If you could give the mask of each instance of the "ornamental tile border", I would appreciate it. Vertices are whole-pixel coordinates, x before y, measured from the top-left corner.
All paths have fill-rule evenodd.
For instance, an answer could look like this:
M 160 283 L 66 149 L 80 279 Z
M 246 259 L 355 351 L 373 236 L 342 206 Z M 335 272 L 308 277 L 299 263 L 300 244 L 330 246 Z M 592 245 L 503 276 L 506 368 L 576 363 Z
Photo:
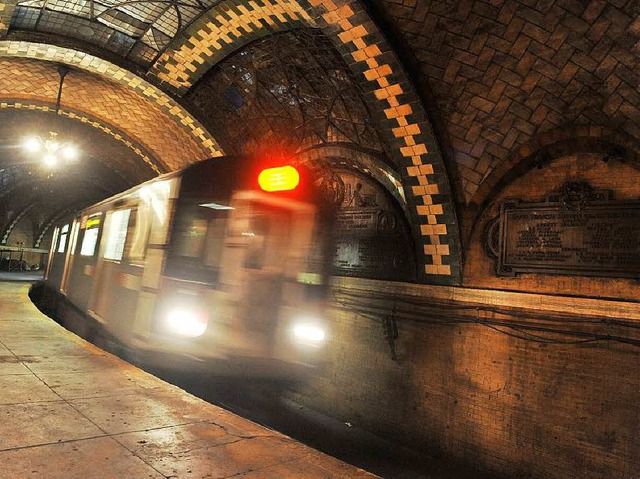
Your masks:
M 306 10 L 295 0 L 263 0 L 259 1 L 229 0 L 212 8 L 189 27 L 181 37 L 182 43 L 174 41 L 167 51 L 163 53 L 150 70 L 149 75 L 156 78 L 159 84 L 164 84 L 182 95 L 214 64 L 248 43 L 270 34 L 294 28 L 298 26 L 313 26 L 313 20 Z

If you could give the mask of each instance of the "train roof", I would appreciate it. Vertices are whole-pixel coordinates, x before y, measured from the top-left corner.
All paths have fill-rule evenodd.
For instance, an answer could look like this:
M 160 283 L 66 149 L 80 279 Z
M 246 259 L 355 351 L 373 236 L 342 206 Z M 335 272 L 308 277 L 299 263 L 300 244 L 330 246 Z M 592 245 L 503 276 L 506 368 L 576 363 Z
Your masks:
M 238 169 L 240 163 L 247 161 L 241 157 L 235 156 L 221 156 L 210 158 L 193 163 L 179 170 L 164 173 L 105 199 L 101 201 L 85 207 L 73 214 L 73 216 L 77 216 L 83 212 L 112 203 L 125 198 L 136 192 L 146 185 L 152 184 L 156 182 L 187 175 L 192 176 L 196 176 L 204 170 L 208 170 L 212 173 L 218 170 L 222 173 L 232 169 Z
M 261 169 L 273 165 L 264 163 L 248 156 L 234 156 L 226 156 L 214 157 L 193 163 L 181 169 L 160 175 L 92 205 L 85 207 L 72 215 L 76 216 L 100 207 L 125 199 L 145 186 L 156 182 L 178 177 L 183 177 L 180 196 L 200 195 L 214 195 L 218 197 L 230 197 L 234 190 L 257 187 L 257 177 Z M 285 162 L 280 162 L 277 166 L 281 166 Z

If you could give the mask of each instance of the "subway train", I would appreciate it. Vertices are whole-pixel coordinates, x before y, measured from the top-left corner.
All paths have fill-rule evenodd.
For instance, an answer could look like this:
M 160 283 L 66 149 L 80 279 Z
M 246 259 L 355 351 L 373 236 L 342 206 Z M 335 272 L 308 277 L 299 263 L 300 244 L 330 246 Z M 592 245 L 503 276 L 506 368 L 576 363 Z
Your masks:
M 323 315 L 331 250 L 331 211 L 315 184 L 313 172 L 301 165 L 270 166 L 259 171 L 248 157 L 219 157 L 192 164 L 185 169 L 160 176 L 92 206 L 55 227 L 44 282 L 44 293 L 51 310 L 52 298 L 56 317 L 64 325 L 90 332 L 101 331 L 146 361 L 159 361 L 166 367 L 198 363 L 216 374 L 258 375 L 268 377 L 295 377 L 321 364 L 326 354 L 327 324 Z

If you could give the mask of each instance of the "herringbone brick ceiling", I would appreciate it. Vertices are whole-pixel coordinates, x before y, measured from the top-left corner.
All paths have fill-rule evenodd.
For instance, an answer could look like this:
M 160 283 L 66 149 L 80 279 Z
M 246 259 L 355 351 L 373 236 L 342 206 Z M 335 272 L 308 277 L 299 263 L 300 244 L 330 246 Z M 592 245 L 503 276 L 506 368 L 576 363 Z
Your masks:
M 636 0 L 481 1 L 421 0 L 406 1 L 388 0 L 373 0 L 377 11 L 397 37 L 399 45 L 406 47 L 406 55 L 436 102 L 428 106 L 432 117 L 437 118 L 441 126 L 441 143 L 450 150 L 453 162 L 451 170 L 456 173 L 458 195 L 466 202 L 470 201 L 485 178 L 521 146 L 527 144 L 544 133 L 573 124 L 601 126 L 621 130 L 636 140 L 640 139 L 640 2 Z
M 464 217 L 465 208 L 478 202 L 478 198 L 517 154 L 525 155 L 564 129 L 585 126 L 587 132 L 614 131 L 628 140 L 625 146 L 637 154 L 640 137 L 640 0 L 311 0 L 208 0 L 204 2 L 135 2 L 83 2 L 64 1 L 36 2 L 19 0 L 0 2 L 0 42 L 35 41 L 52 46 L 29 59 L 0 58 L 0 99 L 17 112 L 16 101 L 34 108 L 52 104 L 58 79 L 54 66 L 46 62 L 61 46 L 72 52 L 87 52 L 129 70 L 132 76 L 123 85 L 121 70 L 98 67 L 91 71 L 112 71 L 110 78 L 77 69 L 68 78 L 62 104 L 85 122 L 94 122 L 111 142 L 129 145 L 132 160 L 158 171 L 176 167 L 216 151 L 216 146 L 196 120 L 212 123 L 216 112 L 193 112 L 195 119 L 179 107 L 198 95 L 199 80 L 206 75 L 204 70 L 243 51 L 247 44 L 279 32 L 305 27 L 321 29 L 347 60 L 353 54 L 352 77 L 364 90 L 376 67 L 385 71 L 379 85 L 394 79 L 400 64 L 413 85 L 398 85 L 391 102 L 403 101 L 423 110 L 431 122 L 449 174 L 458 217 Z M 390 157 L 400 138 L 416 141 L 378 105 L 367 103 L 372 120 L 366 120 Z M 221 121 L 215 128 L 220 137 L 237 139 L 237 124 Z M 424 145 L 419 146 L 415 164 L 434 175 L 431 164 L 422 160 Z M 435 217 L 433 228 L 421 226 L 425 231 L 437 227 L 449 235 L 454 221 L 451 213 L 445 229 Z M 371 18 L 387 40 L 371 40 L 371 31 Z M 382 41 L 393 46 L 400 62 L 392 55 L 382 56 Z M 446 187 L 420 183 L 436 195 L 446 191 Z M 398 172 L 406 177 L 405 190 L 411 190 L 411 178 L 398 166 Z M 447 217 L 448 199 L 435 209 Z M 351 20 L 341 22 L 339 15 L 349 13 Z M 246 91 L 244 102 L 250 104 L 252 92 Z M 339 33 L 348 24 L 353 32 Z M 362 72 L 366 60 L 371 71 Z M 435 235 L 429 247 L 436 249 Z

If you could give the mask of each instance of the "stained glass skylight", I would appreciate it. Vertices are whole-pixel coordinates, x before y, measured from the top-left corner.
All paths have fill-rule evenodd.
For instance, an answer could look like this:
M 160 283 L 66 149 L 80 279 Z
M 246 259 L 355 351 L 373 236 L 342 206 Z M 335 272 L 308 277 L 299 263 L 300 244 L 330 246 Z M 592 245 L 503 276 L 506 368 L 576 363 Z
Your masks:
M 97 45 L 143 66 L 149 66 L 166 48 L 174 37 L 191 24 L 194 20 L 222 0 L 131 0 L 127 1 L 107 0 L 18 0 L 11 22 L 11 29 L 45 32 L 74 38 Z
M 211 68 L 185 97 L 192 105 L 198 117 L 222 145 L 227 153 L 256 153 L 269 149 L 296 151 L 307 146 L 336 142 L 346 142 L 381 152 L 382 146 L 369 111 L 359 88 L 350 75 L 348 67 L 329 39 L 316 29 L 300 29 L 271 36 L 251 44 Z

